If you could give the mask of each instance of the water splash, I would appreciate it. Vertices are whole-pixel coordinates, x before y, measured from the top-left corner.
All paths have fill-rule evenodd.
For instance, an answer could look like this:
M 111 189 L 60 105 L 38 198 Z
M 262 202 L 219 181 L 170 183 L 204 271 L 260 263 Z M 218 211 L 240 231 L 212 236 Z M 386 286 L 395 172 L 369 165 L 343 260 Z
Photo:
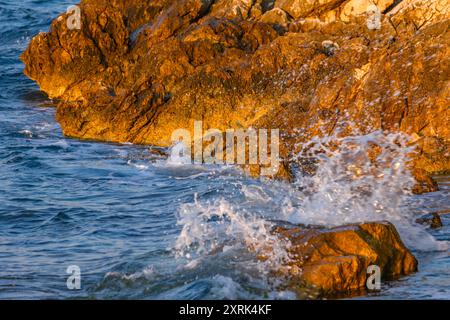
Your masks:
M 377 131 L 372 133 L 340 137 L 338 132 L 335 136 L 316 137 L 302 146 L 300 153 L 293 159 L 301 163 L 296 173 L 296 181 L 292 184 L 282 183 L 274 181 L 244 182 L 236 186 L 235 192 L 210 200 L 199 199 L 196 195 L 193 203 L 181 205 L 178 215 L 178 224 L 182 228 L 175 245 L 176 256 L 186 258 L 196 266 L 200 263 L 198 259 L 230 250 L 238 252 L 246 250 L 265 257 L 257 264 L 257 268 L 265 274 L 290 260 L 288 254 L 289 243 L 279 238 L 271 233 L 273 226 L 280 222 L 317 225 L 334 226 L 356 223 L 387 220 L 395 224 L 407 246 L 414 249 L 428 251 L 448 249 L 446 243 L 436 241 L 423 227 L 415 224 L 415 217 L 408 205 L 408 200 L 412 195 L 410 191 L 415 181 L 408 169 L 410 164 L 410 154 L 415 150 L 406 134 Z
M 305 144 L 297 158 L 310 163 L 315 167 L 315 174 L 305 174 L 303 170 L 299 170 L 294 185 L 301 191 L 303 200 L 301 207 L 289 214 L 303 223 L 330 225 L 332 226 L 369 221 L 386 220 L 393 222 L 408 220 L 411 216 L 403 207 L 404 202 L 414 184 L 414 179 L 408 169 L 410 161 L 409 153 L 413 152 L 413 147 L 409 146 L 407 137 L 400 134 L 384 134 L 380 130 L 366 135 L 338 137 L 313 138 L 309 143 Z
M 416 148 L 410 143 L 411 139 L 403 133 L 386 133 L 382 131 L 377 131 L 370 133 L 341 137 L 338 130 L 334 136 L 316 137 L 302 147 L 302 151 L 296 156 L 297 160 L 305 161 L 315 167 L 315 174 L 309 174 L 299 169 L 294 185 L 301 191 L 296 197 L 301 199 L 300 204 L 294 205 L 290 198 L 286 198 L 287 204 L 283 212 L 288 221 L 296 223 L 315 224 L 334 226 L 352 223 L 357 223 L 386 220 L 396 225 L 404 240 L 410 247 L 419 250 L 444 250 L 448 246 L 444 243 L 439 243 L 420 226 L 416 225 L 412 210 L 408 206 L 408 200 L 412 195 L 411 191 L 415 181 L 409 169 L 411 164 L 411 156 Z
M 251 212 L 247 211 L 243 208 L 237 209 L 228 201 L 223 198 L 210 202 L 201 202 L 196 195 L 194 203 L 181 205 L 178 216 L 178 224 L 183 227 L 174 247 L 178 257 L 183 256 L 189 259 L 194 259 L 209 255 L 231 251 L 238 252 L 242 250 L 251 252 L 260 260 L 258 264 L 262 272 L 266 272 L 282 263 L 287 261 L 288 257 L 287 251 L 289 244 L 272 233 L 273 224 Z

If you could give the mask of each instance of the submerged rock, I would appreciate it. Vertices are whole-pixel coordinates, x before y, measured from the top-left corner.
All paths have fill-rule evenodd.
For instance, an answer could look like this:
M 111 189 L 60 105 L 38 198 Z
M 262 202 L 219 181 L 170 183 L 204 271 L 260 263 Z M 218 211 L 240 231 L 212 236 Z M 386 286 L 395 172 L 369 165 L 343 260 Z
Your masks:
M 350 295 L 367 291 L 367 281 L 371 273 L 369 266 L 375 266 L 380 269 L 382 281 L 393 280 L 417 271 L 417 261 L 411 252 L 406 248 L 394 226 L 387 222 L 379 222 L 345 226 L 334 228 L 327 228 L 315 227 L 309 228 L 302 226 L 291 228 L 278 228 L 274 231 L 293 243 L 289 250 L 292 259 L 289 265 L 282 270 L 289 280 L 289 288 L 297 291 L 299 295 L 307 298 L 332 297 L 343 295 Z
M 431 213 L 433 214 L 426 215 L 416 220 L 416 224 L 417 223 L 430 226 L 431 229 L 438 229 L 442 227 L 443 227 L 442 219 L 441 218 L 439 213 Z

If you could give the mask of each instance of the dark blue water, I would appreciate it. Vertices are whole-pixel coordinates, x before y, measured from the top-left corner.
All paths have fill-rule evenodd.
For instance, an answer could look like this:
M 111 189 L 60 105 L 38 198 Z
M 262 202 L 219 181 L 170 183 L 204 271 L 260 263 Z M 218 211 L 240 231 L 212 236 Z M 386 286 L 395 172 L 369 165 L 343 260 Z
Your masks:
M 9 1 L 0 1 L 0 288 L 0 299 L 134 298 L 143 299 L 296 298 L 292 293 L 279 290 L 276 281 L 268 280 L 261 268 L 266 268 L 244 247 L 247 240 L 272 241 L 261 223 L 275 219 L 285 205 L 285 197 L 290 197 L 290 186 L 272 182 L 252 181 L 232 168 L 184 166 L 171 163 L 163 156 L 149 152 L 149 147 L 84 142 L 64 138 L 55 119 L 53 103 L 40 93 L 38 87 L 22 74 L 23 66 L 18 58 L 34 34 L 47 30 L 51 20 L 73 3 L 68 1 Z M 375 298 L 450 298 L 449 251 L 416 251 L 420 264 L 421 272 L 396 282 L 387 283 Z M 443 192 L 411 199 L 411 210 L 417 213 L 449 208 L 449 178 L 442 178 Z M 68 290 L 66 267 L 77 265 L 81 271 L 81 290 Z M 437 240 L 450 240 L 449 227 L 431 233 Z M 450 219 L 444 218 L 448 227 Z M 227 218 L 219 222 L 221 215 Z

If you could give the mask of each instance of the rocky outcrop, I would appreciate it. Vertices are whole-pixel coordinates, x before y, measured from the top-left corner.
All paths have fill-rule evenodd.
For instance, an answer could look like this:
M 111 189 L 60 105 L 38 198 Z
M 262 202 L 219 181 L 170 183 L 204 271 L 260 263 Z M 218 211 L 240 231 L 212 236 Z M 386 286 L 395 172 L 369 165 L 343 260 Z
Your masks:
M 206 127 L 222 130 L 230 128 L 282 128 L 282 156 L 287 163 L 296 146 L 315 135 L 333 133 L 337 123 L 344 119 L 365 132 L 381 129 L 387 131 L 401 130 L 415 137 L 419 152 L 415 158 L 415 167 L 430 173 L 446 171 L 450 169 L 449 46 L 450 41 L 448 3 L 444 1 L 383 0 L 375 1 L 382 12 L 380 30 L 372 30 L 367 27 L 366 11 L 372 1 L 323 0 L 319 1 L 276 0 L 208 0 L 102 1 L 82 0 L 81 5 L 81 29 L 70 30 L 66 22 L 72 14 L 63 14 L 53 22 L 49 32 L 36 35 L 22 57 L 26 74 L 37 82 L 49 96 L 59 100 L 57 118 L 67 136 L 89 139 L 169 146 L 172 131 L 179 128 L 192 129 L 194 120 L 203 120 Z
M 287 274 L 289 281 L 289 288 L 297 291 L 299 295 L 308 298 L 333 297 L 356 294 L 366 291 L 368 279 L 373 273 L 369 267 L 374 266 L 379 269 L 382 281 L 392 280 L 417 271 L 417 260 L 403 244 L 394 226 L 387 222 L 380 222 L 346 226 L 334 228 L 312 227 L 301 226 L 285 228 L 281 227 L 277 228 L 275 232 L 288 239 L 292 244 L 289 250 L 292 257 L 290 264 L 280 272 Z

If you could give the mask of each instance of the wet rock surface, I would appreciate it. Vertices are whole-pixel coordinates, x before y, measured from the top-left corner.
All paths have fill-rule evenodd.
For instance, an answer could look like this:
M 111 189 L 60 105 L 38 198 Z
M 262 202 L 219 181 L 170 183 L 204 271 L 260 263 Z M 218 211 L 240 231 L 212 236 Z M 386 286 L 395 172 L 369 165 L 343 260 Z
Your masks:
M 367 281 L 371 274 L 369 267 L 374 266 L 380 269 L 381 281 L 392 280 L 416 272 L 418 264 L 412 253 L 406 248 L 394 226 L 388 222 L 379 222 L 344 226 L 335 228 L 309 227 L 303 226 L 287 228 L 278 228 L 275 232 L 287 238 L 293 244 L 289 250 L 292 257 L 292 262 L 284 271 L 289 275 L 290 283 L 289 287 L 310 298 L 329 297 L 359 293 L 367 290 Z
M 443 225 L 441 217 L 439 213 L 431 213 L 433 214 L 426 215 L 416 220 L 416 223 L 427 225 L 431 228 L 434 229 L 438 229 L 442 227 L 443 227 Z

